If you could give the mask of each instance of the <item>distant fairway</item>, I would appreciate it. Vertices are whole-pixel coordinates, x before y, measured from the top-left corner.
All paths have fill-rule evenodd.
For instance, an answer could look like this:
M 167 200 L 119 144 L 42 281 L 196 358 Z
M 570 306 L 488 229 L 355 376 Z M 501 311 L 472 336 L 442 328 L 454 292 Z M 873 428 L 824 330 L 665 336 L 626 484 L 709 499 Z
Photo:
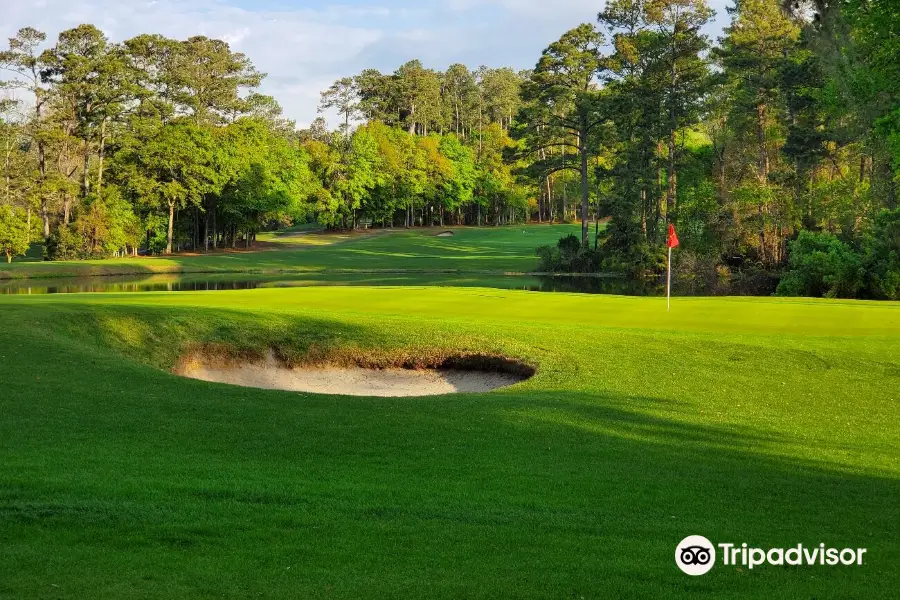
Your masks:
M 261 234 L 259 241 L 265 250 L 211 253 L 204 255 L 32 263 L 0 264 L 0 279 L 30 277 L 36 278 L 165 273 L 216 272 L 242 272 L 265 273 L 301 271 L 395 271 L 436 272 L 445 271 L 468 272 L 532 272 L 539 266 L 534 248 L 542 245 L 555 244 L 559 238 L 570 233 L 579 234 L 580 225 L 531 225 L 503 227 L 460 227 L 372 230 L 347 234 L 300 231 L 289 231 L 282 234 Z M 453 237 L 438 237 L 438 233 L 448 230 L 456 232 Z
M 659 299 L 468 289 L 355 287 L 196 293 L 0 297 L 0 598 L 680 598 L 891 598 L 899 587 L 900 449 L 900 305 L 889 303 L 764 299 L 678 299 L 669 315 Z M 168 372 L 180 355 L 201 344 L 245 355 L 275 347 L 281 354 L 392 352 L 414 357 L 430 352 L 486 352 L 517 358 L 538 367 L 535 378 L 493 393 L 413 398 L 349 398 L 241 388 L 179 378 Z M 869 548 L 863 567 L 736 568 L 717 565 L 706 577 L 685 577 L 673 563 L 674 546 L 688 534 L 764 547 L 820 544 Z M 373 239 L 360 247 L 387 254 L 389 238 Z

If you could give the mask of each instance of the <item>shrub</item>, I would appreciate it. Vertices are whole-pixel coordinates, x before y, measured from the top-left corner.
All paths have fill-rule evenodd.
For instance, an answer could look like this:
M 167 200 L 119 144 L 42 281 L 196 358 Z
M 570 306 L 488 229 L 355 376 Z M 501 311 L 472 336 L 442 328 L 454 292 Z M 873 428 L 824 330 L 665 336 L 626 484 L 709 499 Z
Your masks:
M 80 207 L 73 223 L 61 227 L 48 238 L 45 252 L 47 260 L 56 260 L 94 258 L 104 258 L 128 246 L 136 247 L 140 236 L 140 222 L 114 187 L 107 187 L 100 195 L 92 194 L 86 198 Z
M 599 249 L 602 259 L 601 266 L 604 271 L 621 273 L 631 277 L 640 278 L 650 275 L 664 273 L 666 268 L 666 247 L 662 244 L 650 244 L 639 223 L 626 215 L 611 219 L 602 233 Z
M 83 258 L 81 251 L 82 243 L 81 237 L 67 225 L 61 225 L 47 238 L 44 250 L 45 260 L 67 260 Z
M 845 298 L 854 298 L 863 287 L 865 275 L 862 258 L 848 245 L 829 233 L 816 233 L 808 231 L 801 231 L 797 239 L 790 243 L 789 270 L 777 287 L 776 293 L 781 296 L 799 296 Z
M 713 295 L 728 289 L 732 276 L 727 266 L 723 266 L 718 263 L 717 256 L 710 254 L 701 254 L 685 248 L 673 254 L 672 278 L 677 290 L 695 295 L 699 294 Z
M 541 246 L 536 249 L 536 254 L 540 259 L 539 270 L 546 272 L 589 273 L 596 272 L 600 265 L 599 253 L 588 247 L 583 247 L 579 238 L 573 234 L 560 239 L 555 246 Z
M 869 276 L 870 293 L 872 297 L 896 300 L 900 299 L 900 208 L 892 211 L 888 210 L 884 211 L 876 217 L 872 234 L 867 240 L 866 247 L 866 265 Z

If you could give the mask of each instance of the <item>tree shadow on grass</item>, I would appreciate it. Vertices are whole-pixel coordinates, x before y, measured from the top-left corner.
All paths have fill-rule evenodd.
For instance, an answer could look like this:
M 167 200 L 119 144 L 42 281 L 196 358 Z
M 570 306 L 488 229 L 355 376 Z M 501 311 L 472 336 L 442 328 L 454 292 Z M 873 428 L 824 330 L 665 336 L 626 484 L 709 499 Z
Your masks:
M 690 596 L 749 598 L 893 597 L 897 586 L 900 479 L 862 445 L 841 461 L 829 447 L 819 456 L 807 442 L 748 423 L 736 425 L 697 415 L 696 405 L 675 399 L 539 388 L 539 382 L 493 394 L 397 399 L 327 397 L 213 385 L 175 378 L 135 363 L 168 366 L 182 344 L 225 339 L 245 348 L 276 342 L 296 348 L 347 342 L 367 347 L 401 345 L 423 336 L 419 329 L 393 334 L 367 325 L 303 316 L 189 307 L 59 304 L 23 312 L 10 303 L 3 319 L 29 319 L 36 336 L 21 363 L 2 364 L 4 415 L 0 430 L 5 457 L 0 474 L 0 531 L 10 543 L 0 550 L 0 591 L 16 597 L 37 596 L 35 578 L 51 581 L 70 597 L 117 597 L 125 585 L 156 597 L 195 596 L 498 598 L 657 598 Z M 767 547 L 812 546 L 867 547 L 867 563 L 861 567 L 763 567 L 753 570 L 718 563 L 708 575 L 691 579 L 674 565 L 675 544 L 693 533 L 721 542 Z M 43 377 L 39 385 L 24 380 L 36 373 Z M 167 585 L 152 589 L 153 577 Z M 41 338 L 42 322 L 52 330 Z
M 582 488 L 571 500 L 591 500 L 594 504 L 582 526 L 592 530 L 605 547 L 617 547 L 616 559 L 598 554 L 591 559 L 599 571 L 631 572 L 655 561 L 672 563 L 675 544 L 688 535 L 703 535 L 716 543 L 728 542 L 759 547 L 826 546 L 868 548 L 865 567 L 763 567 L 752 573 L 746 566 L 726 566 L 720 561 L 709 578 L 686 578 L 671 564 L 640 584 L 657 585 L 665 597 L 685 592 L 721 597 L 890 597 L 900 580 L 895 564 L 900 557 L 900 544 L 893 533 L 900 518 L 900 476 L 897 471 L 871 465 L 874 455 L 848 455 L 845 461 L 827 457 L 846 445 L 836 440 L 827 454 L 791 436 L 752 426 L 702 421 L 683 403 L 668 399 L 565 392 L 532 392 L 495 411 L 498 420 L 527 440 L 545 445 L 546 453 L 531 451 L 525 461 L 531 473 L 544 473 L 540 484 L 548 496 L 563 504 L 565 491 Z M 623 580 L 621 590 L 636 590 Z

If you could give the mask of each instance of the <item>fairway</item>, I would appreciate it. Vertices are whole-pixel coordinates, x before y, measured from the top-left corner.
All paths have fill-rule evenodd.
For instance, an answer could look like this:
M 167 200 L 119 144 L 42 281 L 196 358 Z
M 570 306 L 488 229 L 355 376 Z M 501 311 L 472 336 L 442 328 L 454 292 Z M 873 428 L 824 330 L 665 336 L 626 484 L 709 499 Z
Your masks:
M 580 2 L 278 2 L 42 2 L 0 1 L 0 322 L 0 600 L 889 600 L 900 595 L 900 1 L 679 0 Z
M 396 272 L 526 273 L 536 270 L 538 263 L 534 248 L 543 245 L 554 245 L 561 236 L 580 231 L 580 225 L 567 224 L 476 228 L 464 227 L 401 229 L 346 233 L 303 232 L 271 233 L 259 237 L 266 250 L 223 252 L 199 255 L 152 258 L 131 258 L 85 261 L 24 262 L 0 265 L 0 279 L 63 277 L 165 273 L 217 273 L 349 272 L 383 271 Z M 439 237 L 439 232 L 454 231 L 453 237 Z
M 671 598 L 689 596 L 715 598 L 889 598 L 900 585 L 898 415 L 900 304 L 774 299 L 676 299 L 668 315 L 661 299 L 454 288 L 343 287 L 216 292 L 0 297 L 0 598 Z M 180 378 L 169 373 L 181 356 L 200 345 L 243 356 L 274 349 L 282 356 L 485 352 L 522 360 L 538 369 L 530 380 L 490 393 L 408 398 L 353 398 L 250 389 Z M 718 565 L 705 577 L 687 577 L 673 563 L 675 544 L 692 533 L 712 540 L 763 547 L 818 546 L 868 548 L 864 566 L 744 567 Z M 392 238 L 371 238 L 372 249 Z

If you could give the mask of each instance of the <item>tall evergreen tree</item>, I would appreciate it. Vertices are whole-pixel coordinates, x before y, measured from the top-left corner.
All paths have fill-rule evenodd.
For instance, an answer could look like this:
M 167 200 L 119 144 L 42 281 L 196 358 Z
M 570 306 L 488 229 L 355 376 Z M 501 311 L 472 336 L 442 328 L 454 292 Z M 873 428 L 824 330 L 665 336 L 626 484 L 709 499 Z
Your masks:
M 560 151 L 561 160 L 546 166 L 545 173 L 574 168 L 579 172 L 581 192 L 582 244 L 588 246 L 589 165 L 592 154 L 589 137 L 594 129 L 604 120 L 604 116 L 598 113 L 598 75 L 601 69 L 601 49 L 605 41 L 603 34 L 590 24 L 583 24 L 566 33 L 544 51 L 529 79 L 523 85 L 523 99 L 529 104 L 521 116 L 522 121 L 528 125 L 525 134 L 530 150 L 535 153 L 552 148 Z M 566 157 L 574 154 L 574 162 Z

